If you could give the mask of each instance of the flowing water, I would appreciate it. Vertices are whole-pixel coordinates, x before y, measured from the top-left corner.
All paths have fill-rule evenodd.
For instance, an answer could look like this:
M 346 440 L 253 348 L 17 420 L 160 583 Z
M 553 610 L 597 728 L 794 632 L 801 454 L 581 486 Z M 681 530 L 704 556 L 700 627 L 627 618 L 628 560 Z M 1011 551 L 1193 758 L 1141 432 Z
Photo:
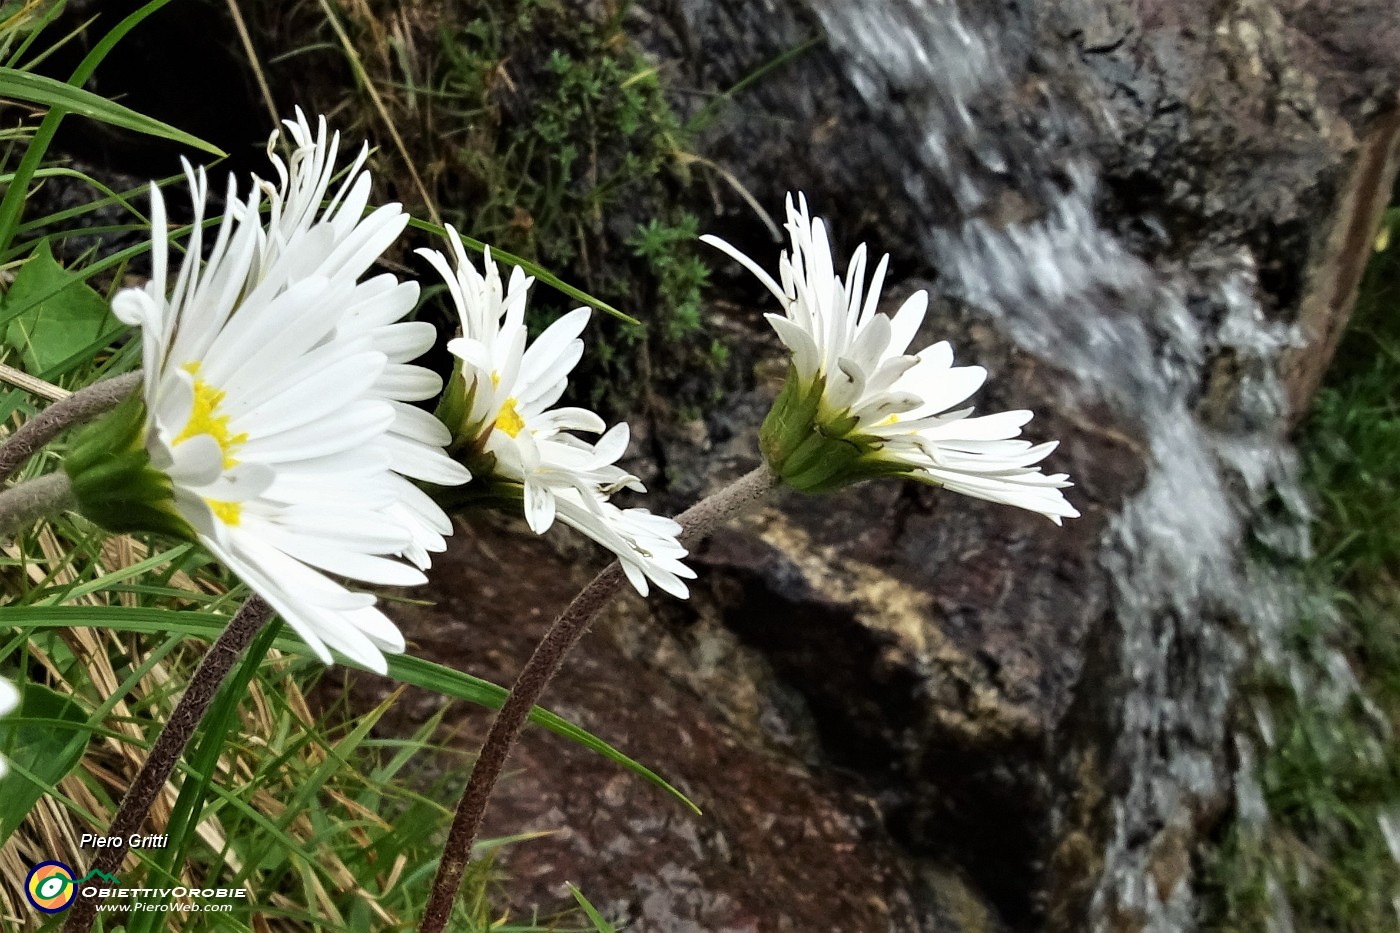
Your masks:
M 1249 535 L 1264 536 L 1300 553 L 1307 548 L 1306 519 L 1291 450 L 1277 439 L 1284 408 L 1276 364 L 1295 334 L 1266 320 L 1256 299 L 1254 272 L 1247 254 L 1195 258 L 1190 271 L 1153 268 L 1095 218 L 1095 163 L 1064 142 L 1085 136 L 1096 121 L 1044 97 L 1030 103 L 1029 131 L 1007 132 L 1017 123 L 995 117 L 1013 100 L 1026 107 L 1026 83 L 1012 73 L 1027 58 L 1025 24 L 974 20 L 948 0 L 885 0 L 878 4 L 810 0 L 851 80 L 873 109 L 910 128 L 905 191 L 924 221 L 920 240 L 947 293 L 994 317 L 1018 344 L 1076 375 L 1080 402 L 1105 401 L 1142 428 L 1152 455 L 1148 480 L 1112 523 L 1100 550 L 1116 586 L 1117 672 L 1126 689 L 1114 740 L 1114 769 L 1130 776 L 1131 787 L 1116 797 L 1101 877 L 1090 906 L 1092 930 L 1110 929 L 1115 917 L 1136 916 L 1150 932 L 1196 929 L 1199 903 L 1190 883 L 1159 892 L 1152 868 L 1155 840 L 1194 837 L 1192 802 L 1219 798 L 1235 786 L 1244 821 L 1268 820 L 1249 768 L 1253 749 L 1239 740 L 1240 775 L 1231 775 L 1226 759 L 1228 711 L 1247 645 L 1286 667 L 1280 632 L 1293 609 L 1293 587 L 1242 556 Z M 1211 356 L 1230 352 L 1244 376 L 1212 428 L 1195 412 Z M 1036 207 L 1008 225 L 984 220 L 1010 187 Z M 1266 520 L 1260 506 L 1272 498 L 1292 507 Z M 1287 929 L 1286 907 L 1280 907 L 1279 929 Z

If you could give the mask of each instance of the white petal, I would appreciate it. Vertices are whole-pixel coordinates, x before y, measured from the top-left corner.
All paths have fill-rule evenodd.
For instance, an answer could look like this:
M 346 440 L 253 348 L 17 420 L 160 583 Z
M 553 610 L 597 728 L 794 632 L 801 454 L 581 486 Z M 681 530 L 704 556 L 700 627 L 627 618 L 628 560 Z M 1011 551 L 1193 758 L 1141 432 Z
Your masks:
M 793 362 L 801 378 L 808 379 L 816 375 L 820 365 L 819 349 L 812 335 L 785 317 L 774 314 L 766 314 L 765 317 L 783 342 L 793 354 Z
M 358 280 L 408 223 L 401 205 L 370 207 L 371 185 L 363 146 L 336 190 L 338 135 L 299 112 L 283 128 L 296 147 L 288 159 L 273 154 L 274 183 L 257 182 L 245 198 L 231 180 L 223 216 L 212 235 L 203 231 L 209 189 L 204 171 L 186 167 L 196 221 L 170 290 L 166 208 L 160 192 L 152 189 L 152 280 L 144 289 L 120 292 L 113 307 L 123 321 L 142 330 L 148 416 L 146 446 L 152 465 L 170 475 L 174 508 L 189 521 L 207 550 L 265 598 L 326 662 L 333 650 L 373 669 L 385 670 L 383 651 L 403 650 L 403 637 L 366 594 L 351 589 L 336 579 L 391 585 L 422 584 L 423 573 L 400 556 L 408 553 L 425 565 L 428 550 L 441 550 L 452 523 L 406 475 L 442 482 L 463 482 L 468 472 L 444 454 L 451 433 L 427 413 L 403 404 L 432 397 L 442 386 L 436 374 L 407 364 L 436 340 L 432 326 L 404 320 L 417 302 L 418 286 L 389 274 Z
M 17 688 L 7 680 L 0 678 L 0 716 L 10 713 L 18 706 L 20 699 L 20 694 Z
M 173 462 L 167 471 L 173 481 L 183 486 L 202 487 L 211 484 L 223 473 L 224 453 L 216 439 L 208 434 L 201 434 L 180 442 L 172 447 Z
M 552 381 L 569 373 L 577 362 L 583 344 L 577 339 L 589 321 L 590 311 L 586 308 L 578 308 L 555 321 L 539 336 L 524 354 L 518 377 L 523 383 L 530 384 L 547 377 Z
M 393 467 L 398 473 L 431 483 L 444 486 L 456 486 L 470 481 L 471 475 L 467 468 L 449 458 L 439 447 L 431 446 L 406 438 L 391 435 L 384 438 L 381 443 L 389 450 Z
M 422 401 L 436 396 L 442 389 L 442 379 L 434 372 L 423 367 L 390 363 L 377 379 L 373 386 L 374 391 L 383 397 L 401 401 Z
M 546 486 L 533 482 L 527 476 L 524 489 L 524 510 L 528 526 L 535 534 L 543 534 L 553 525 L 556 512 L 556 504 L 553 492 Z

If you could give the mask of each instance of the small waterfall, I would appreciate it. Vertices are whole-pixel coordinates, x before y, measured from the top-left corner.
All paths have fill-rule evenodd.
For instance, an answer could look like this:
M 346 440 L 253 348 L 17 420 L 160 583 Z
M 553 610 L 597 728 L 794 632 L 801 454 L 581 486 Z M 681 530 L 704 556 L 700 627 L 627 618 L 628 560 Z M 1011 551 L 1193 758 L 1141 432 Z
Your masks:
M 1091 901 L 1091 929 L 1110 929 L 1114 917 L 1131 916 L 1150 932 L 1192 930 L 1199 920 L 1195 893 L 1187 882 L 1159 892 L 1153 869 L 1155 839 L 1195 837 L 1193 802 L 1221 798 L 1232 781 L 1225 759 L 1229 709 L 1247 645 L 1284 664 L 1279 633 L 1295 598 L 1283 580 L 1242 557 L 1248 536 L 1268 536 L 1305 550 L 1307 519 L 1292 453 L 1278 438 L 1285 405 L 1276 368 L 1281 351 L 1297 338 L 1290 328 L 1267 321 L 1258 303 L 1254 270 L 1247 254 L 1195 258 L 1191 270 L 1152 267 L 1095 218 L 1096 170 L 1092 159 L 1066 142 L 1093 132 L 1084 116 L 1057 102 L 1016 70 L 1027 60 L 1027 26 L 1013 22 L 975 22 L 951 0 L 883 0 L 879 3 L 809 0 L 855 86 L 874 110 L 907 127 L 910 140 L 905 190 L 925 224 L 919 239 L 946 292 L 994 316 L 1017 344 L 1076 375 L 1082 401 L 1106 401 L 1144 432 L 1152 457 L 1147 483 L 1116 517 L 1101 544 L 1101 557 L 1116 584 L 1117 676 L 1125 686 L 1114 742 L 1114 769 L 1131 783 L 1115 800 L 1103 874 Z M 1208 420 L 1196 412 L 1209 363 L 1228 353 L 1244 377 Z M 1267 820 L 1249 765 L 1252 751 L 1241 745 L 1240 811 Z M 1008 191 L 1032 206 L 1009 224 L 988 219 Z M 1271 498 L 1289 504 L 1285 517 L 1265 520 L 1260 509 Z M 1000 119 L 1008 107 L 1029 108 L 1023 120 Z

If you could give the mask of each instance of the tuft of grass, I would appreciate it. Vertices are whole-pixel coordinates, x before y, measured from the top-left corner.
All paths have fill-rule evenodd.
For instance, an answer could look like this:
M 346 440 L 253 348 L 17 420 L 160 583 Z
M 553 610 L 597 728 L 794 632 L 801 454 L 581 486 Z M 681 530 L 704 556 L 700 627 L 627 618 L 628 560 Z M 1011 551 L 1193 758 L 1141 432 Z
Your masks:
M 1352 324 L 1300 437 L 1307 483 L 1317 505 L 1314 555 L 1299 571 L 1315 598 L 1286 633 L 1290 670 L 1260 672 L 1250 697 L 1259 740 L 1254 780 L 1267 817 L 1262 823 L 1235 819 L 1208 867 L 1213 900 L 1211 929 L 1227 931 L 1318 930 L 1364 933 L 1400 926 L 1400 638 L 1400 345 L 1400 235 L 1400 209 L 1390 211 L 1364 282 Z

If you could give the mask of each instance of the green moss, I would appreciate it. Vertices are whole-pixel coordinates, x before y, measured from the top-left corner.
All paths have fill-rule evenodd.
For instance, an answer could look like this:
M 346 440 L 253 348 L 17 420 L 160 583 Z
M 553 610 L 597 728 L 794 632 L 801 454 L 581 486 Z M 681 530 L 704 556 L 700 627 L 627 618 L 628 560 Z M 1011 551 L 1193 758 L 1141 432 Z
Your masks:
M 679 124 L 664 99 L 655 68 L 629 43 L 616 18 L 594 22 L 562 0 L 529 0 L 519 3 L 488 2 L 468 5 L 457 24 L 440 24 L 435 106 L 448 135 L 437 154 L 447 170 L 437 182 L 443 214 L 462 221 L 478 238 L 499 243 L 507 250 L 547 259 L 595 278 L 604 257 L 596 251 L 614 213 L 627 210 L 638 197 L 648 206 L 660 199 L 659 183 L 670 172 L 681 141 Z
M 653 278 L 658 299 L 663 304 L 664 316 L 662 321 L 666 339 L 673 341 L 683 341 L 701 329 L 701 293 L 708 280 L 709 268 L 695 255 L 692 247 L 698 237 L 698 219 L 689 213 L 679 213 L 672 224 L 653 219 L 639 226 L 627 240 L 635 256 L 645 263 Z
M 254 9 L 260 33 L 278 37 L 283 50 L 270 56 L 274 86 L 295 82 L 298 100 L 332 115 L 347 136 L 376 140 L 375 175 L 382 192 L 426 216 L 428 206 L 464 233 L 529 259 L 643 322 L 641 328 L 598 316 L 586 334 L 589 348 L 573 382 L 578 399 L 601 406 L 613 416 L 642 407 L 700 409 L 713 398 L 713 374 L 726 356 L 700 318 L 699 290 L 708 274 L 693 217 L 686 209 L 692 130 L 683 125 L 667 101 L 666 72 L 643 54 L 626 32 L 628 2 L 582 4 L 572 0 L 373 0 L 336 7 L 351 49 L 346 51 L 318 5 L 272 5 Z M 575 303 L 542 285 L 535 289 L 529 322 L 536 331 Z M 452 320 L 440 298 L 428 313 Z M 395 126 L 398 142 L 386 130 L 386 120 Z
M 591 386 L 587 401 L 616 409 L 628 408 L 661 383 L 669 397 L 694 402 L 696 379 L 675 381 L 677 372 L 708 372 L 723 355 L 704 334 L 699 293 L 709 273 L 697 247 L 697 220 L 678 203 L 688 180 L 682 155 L 690 139 L 666 101 L 658 70 L 631 42 L 622 28 L 622 10 L 605 19 L 589 19 L 572 1 L 543 0 L 474 3 L 459 24 L 438 29 L 441 56 L 432 99 L 442 121 L 456 119 L 457 127 L 432 163 L 447 166 L 434 180 L 443 217 L 476 237 L 538 261 L 575 284 L 608 300 L 643 322 L 643 329 L 598 320 L 577 382 Z M 531 326 L 539 329 L 568 306 L 562 298 L 540 288 L 532 307 Z M 648 364 L 663 346 L 668 363 L 663 369 Z

